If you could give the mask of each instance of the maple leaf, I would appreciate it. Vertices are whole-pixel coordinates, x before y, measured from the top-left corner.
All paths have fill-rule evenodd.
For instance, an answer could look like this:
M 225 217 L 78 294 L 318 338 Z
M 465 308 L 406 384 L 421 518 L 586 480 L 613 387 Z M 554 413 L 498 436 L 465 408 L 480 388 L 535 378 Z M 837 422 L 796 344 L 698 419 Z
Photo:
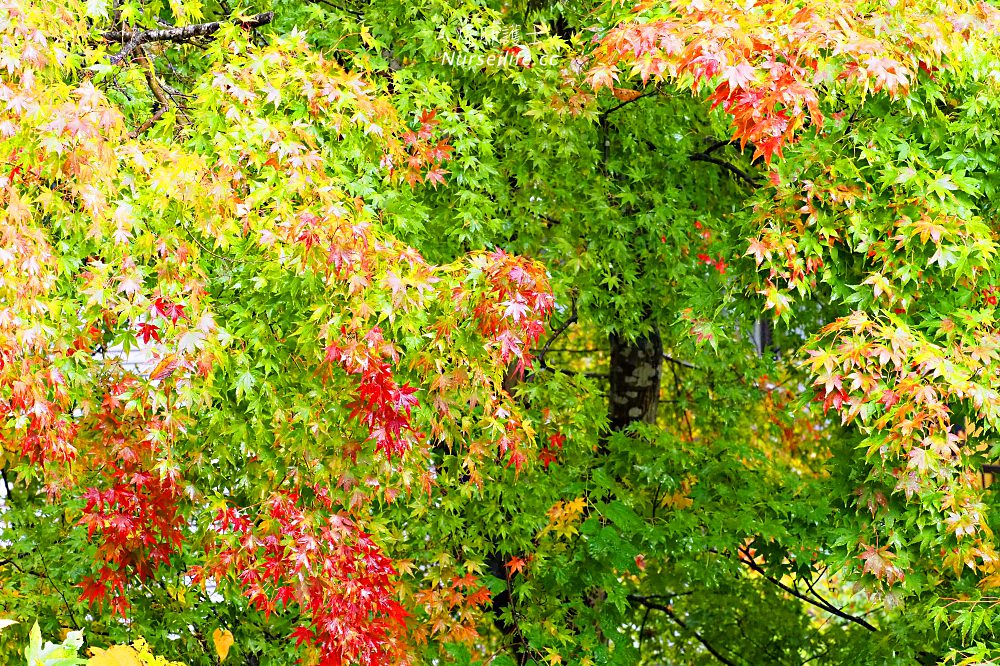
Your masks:
M 444 176 L 449 172 L 439 167 L 435 167 L 427 171 L 424 175 L 427 181 L 431 183 L 435 187 L 439 184 L 444 186 L 445 182 Z
M 313 643 L 315 639 L 313 631 L 308 627 L 300 625 L 293 630 L 290 636 L 291 638 L 295 638 L 296 647 L 300 647 L 304 643 L 309 644 Z
M 180 364 L 180 359 L 174 354 L 169 354 L 162 359 L 155 367 L 149 376 L 150 381 L 157 381 L 169 378 L 176 370 Z
M 186 318 L 184 311 L 184 306 L 175 302 L 168 301 L 161 297 L 157 297 L 154 301 L 153 307 L 154 313 L 170 320 L 172 324 L 176 324 L 179 319 Z
M 606 87 L 613 88 L 616 81 L 618 81 L 618 72 L 617 67 L 604 65 L 598 65 L 591 69 L 589 76 L 590 85 L 597 91 L 602 87 Z
M 422 124 L 435 124 L 440 121 L 436 120 L 437 109 L 429 109 L 421 112 L 421 114 L 418 121 Z
M 905 494 L 907 500 L 911 499 L 920 489 L 920 484 L 917 476 L 915 472 L 910 472 L 903 475 L 898 482 L 895 488 L 897 490 L 902 490 Z
M 748 89 L 750 83 L 755 80 L 756 70 L 750 63 L 744 60 L 736 65 L 724 67 L 722 73 L 731 90 L 744 89 Z
M 758 239 L 752 239 L 750 242 L 750 246 L 746 253 L 748 255 L 753 255 L 758 266 L 760 266 L 766 259 L 770 259 L 771 255 L 771 248 L 760 240 Z
M 159 342 L 161 341 L 159 327 L 148 322 L 140 322 L 138 326 L 138 337 L 143 340 L 143 342 L 148 344 L 151 339 Z
M 521 573 L 525 568 L 527 564 L 526 560 L 520 557 L 514 556 L 505 564 L 511 574 Z
M 884 555 L 884 550 L 869 546 L 859 557 L 864 563 L 863 569 L 865 573 L 871 573 L 880 579 L 884 575 L 888 563 Z

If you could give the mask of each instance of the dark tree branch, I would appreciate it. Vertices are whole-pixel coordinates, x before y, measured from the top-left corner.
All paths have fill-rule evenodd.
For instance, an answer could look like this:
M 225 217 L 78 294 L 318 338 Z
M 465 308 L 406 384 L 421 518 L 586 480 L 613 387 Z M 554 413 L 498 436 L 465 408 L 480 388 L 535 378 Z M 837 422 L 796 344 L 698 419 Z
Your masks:
M 721 167 L 742 180 L 751 187 L 755 188 L 759 186 L 759 182 L 743 170 L 721 159 L 712 156 L 705 152 L 700 153 L 695 153 L 689 156 L 689 161 L 698 161 L 711 163 Z
M 834 606 L 821 598 L 817 599 L 801 593 L 769 575 L 758 565 L 753 560 L 753 556 L 747 551 L 740 549 L 740 553 L 744 556 L 737 559 L 769 582 L 795 597 L 826 612 L 858 625 L 872 632 L 878 632 L 877 628 L 861 618 L 851 615 Z
M 575 299 L 571 304 L 571 313 L 567 320 L 561 324 L 559 328 L 555 330 L 552 335 L 542 348 L 537 357 L 541 368 L 548 369 L 545 360 L 545 356 L 548 352 L 552 344 L 574 323 L 578 321 L 577 309 Z
M 347 6 L 337 4 L 328 0 L 308 0 L 313 3 L 326 6 L 332 9 L 342 11 L 351 15 L 360 20 L 364 20 L 364 15 L 362 11 L 347 7 Z
M 703 154 L 708 155 L 717 150 L 721 148 L 730 144 L 732 140 L 726 139 L 728 140 L 719 140 L 715 142 L 705 150 L 704 149 Z
M 628 105 L 638 101 L 644 98 L 659 94 L 659 88 L 655 88 L 650 91 L 641 94 L 631 99 L 623 101 L 615 106 L 602 112 L 599 117 L 602 121 L 607 118 L 607 116 L 623 108 Z
M 18 564 L 14 559 L 10 558 L 0 559 L 0 566 L 11 566 L 20 573 L 25 575 L 29 574 L 34 575 L 38 577 L 42 577 L 41 575 L 34 572 L 27 571 Z
M 606 379 L 609 377 L 609 373 L 595 372 L 588 372 L 584 371 L 582 372 L 562 370 L 548 365 L 544 365 L 539 368 L 540 371 L 550 372 L 554 373 L 558 371 L 568 375 L 573 375 L 579 377 L 602 379 Z
M 714 657 L 720 662 L 729 666 L 737 666 L 737 664 L 723 655 L 715 648 L 698 632 L 690 627 L 680 618 L 674 612 L 670 607 L 651 600 L 649 597 L 644 597 L 636 595 L 629 595 L 628 599 L 647 608 L 658 610 L 663 612 L 683 630 L 691 635 L 696 640 Z
M 199 37 L 208 37 L 214 34 L 223 26 L 225 22 L 216 21 L 206 23 L 156 30 L 139 30 L 135 31 L 123 30 L 107 31 L 101 34 L 105 41 L 123 44 L 120 51 L 110 57 L 111 64 L 119 65 L 137 48 L 143 44 L 162 41 L 181 42 L 187 42 Z M 235 23 L 246 29 L 256 28 L 270 23 L 274 17 L 274 11 L 268 11 Z
M 835 606 L 814 589 L 814 582 L 811 580 L 806 580 L 806 584 L 811 594 L 821 601 L 828 607 L 832 608 Z M 817 584 L 822 576 L 822 572 L 816 580 Z
M 146 131 L 162 117 L 168 108 L 157 102 L 155 112 L 135 130 L 129 134 L 130 138 L 135 139 Z
M 644 646 L 645 630 L 646 624 L 651 611 L 653 609 L 647 606 L 641 622 L 638 633 L 638 643 L 639 658 L 640 664 L 642 659 L 642 651 Z
M 665 353 L 663 354 L 664 360 L 689 369 L 697 369 L 697 366 L 689 362 L 678 359 L 676 359 Z

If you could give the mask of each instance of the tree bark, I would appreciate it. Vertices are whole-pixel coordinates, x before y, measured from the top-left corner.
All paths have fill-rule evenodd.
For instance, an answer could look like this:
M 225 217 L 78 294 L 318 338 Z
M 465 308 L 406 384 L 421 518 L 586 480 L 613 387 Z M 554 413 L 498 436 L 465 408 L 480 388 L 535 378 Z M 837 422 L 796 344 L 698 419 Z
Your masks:
M 663 350 L 661 338 L 656 329 L 632 342 L 617 334 L 610 334 L 610 373 L 609 414 L 610 428 L 612 432 L 622 431 L 635 422 L 654 423 L 656 419 L 663 360 Z

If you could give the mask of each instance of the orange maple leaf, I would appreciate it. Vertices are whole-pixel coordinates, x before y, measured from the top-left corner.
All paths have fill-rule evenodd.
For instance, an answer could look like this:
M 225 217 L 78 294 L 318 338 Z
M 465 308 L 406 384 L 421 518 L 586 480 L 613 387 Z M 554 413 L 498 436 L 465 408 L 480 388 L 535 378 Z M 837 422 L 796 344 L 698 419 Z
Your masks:
M 521 572 L 526 568 L 527 562 L 525 559 L 515 556 L 510 559 L 506 564 L 507 567 L 512 574 L 516 573 Z

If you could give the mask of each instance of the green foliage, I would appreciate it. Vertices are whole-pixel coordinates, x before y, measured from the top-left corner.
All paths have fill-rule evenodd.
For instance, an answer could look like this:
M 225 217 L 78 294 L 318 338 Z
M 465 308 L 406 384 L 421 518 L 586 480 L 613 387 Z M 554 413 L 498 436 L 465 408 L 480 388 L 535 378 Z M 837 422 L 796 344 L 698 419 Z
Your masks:
M 737 11 L 730 3 L 376 2 L 50 2 L 18 0 L 0 7 L 0 151 L 11 166 L 0 178 L 0 473 L 0 615 L 22 623 L 0 634 L 0 659 L 75 659 L 81 646 L 127 645 L 189 663 L 306 664 L 842 664 L 983 663 L 995 658 L 996 499 L 982 470 L 998 454 L 997 224 L 1000 22 L 989 6 L 954 2 L 756 4 Z M 654 409 L 619 428 L 615 410 L 645 389 Z M 152 39 L 150 31 L 211 23 L 196 37 Z M 63 646 L 40 642 L 72 626 Z

